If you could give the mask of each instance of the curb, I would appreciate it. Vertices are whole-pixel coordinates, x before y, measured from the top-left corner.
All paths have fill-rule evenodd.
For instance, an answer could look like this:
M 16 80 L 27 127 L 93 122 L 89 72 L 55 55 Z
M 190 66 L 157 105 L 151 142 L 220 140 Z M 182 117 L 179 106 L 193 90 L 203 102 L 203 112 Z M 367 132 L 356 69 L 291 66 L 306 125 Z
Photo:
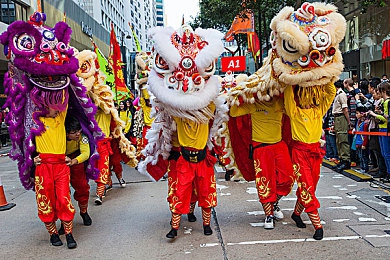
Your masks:
M 349 170 L 344 170 L 344 171 L 339 174 L 341 174 L 354 180 L 358 182 L 363 182 L 372 181 L 374 180 L 372 176 L 360 173 L 353 169 L 347 169 Z M 322 165 L 333 170 L 332 167 L 334 167 L 336 164 L 332 162 L 325 159 L 323 159 L 323 163 Z

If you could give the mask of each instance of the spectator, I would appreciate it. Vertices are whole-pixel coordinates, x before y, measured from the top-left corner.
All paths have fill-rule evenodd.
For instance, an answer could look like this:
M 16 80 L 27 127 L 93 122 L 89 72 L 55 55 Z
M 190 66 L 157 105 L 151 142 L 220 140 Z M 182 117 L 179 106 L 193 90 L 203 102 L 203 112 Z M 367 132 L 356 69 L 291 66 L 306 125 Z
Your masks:
M 380 121 L 379 126 L 379 131 L 386 133 L 388 132 L 387 126 L 388 126 L 389 109 L 390 91 L 390 83 L 386 82 L 383 82 L 378 86 L 384 100 L 381 112 L 377 109 L 375 113 L 371 111 L 370 115 L 376 118 Z M 387 173 L 381 180 L 384 182 L 390 182 L 390 137 L 386 135 L 387 136 L 380 136 L 379 138 L 380 148 L 385 161 Z
M 350 128 L 350 121 L 348 109 L 348 102 L 346 93 L 343 90 L 343 82 L 339 80 L 334 84 L 337 89 L 336 96 L 334 100 L 333 105 L 332 113 L 334 117 L 334 128 L 336 136 L 336 141 L 337 149 L 340 161 L 340 164 L 335 167 L 335 170 L 339 172 L 350 168 L 350 148 L 348 142 L 348 131 Z
M 360 90 L 358 88 L 358 84 L 354 82 L 351 78 L 346 78 L 343 82 L 344 87 L 347 92 L 348 107 L 350 124 L 349 122 L 349 130 L 351 130 L 355 127 L 356 123 L 356 97 L 355 99 L 356 94 L 360 93 Z M 356 152 L 355 147 L 352 146 L 354 135 L 353 134 L 349 132 L 348 135 L 348 140 L 350 148 L 350 166 L 354 168 L 357 164 L 358 160 Z
M 334 128 L 334 115 L 332 114 L 333 104 L 332 104 L 328 110 L 324 117 L 323 123 L 323 127 L 325 135 L 326 147 L 326 159 L 336 163 L 336 164 L 339 162 L 337 149 L 336 140 L 336 136 Z
M 359 156 L 361 172 L 364 173 L 368 173 L 369 170 L 368 165 L 369 158 L 368 147 L 368 135 L 360 134 L 356 134 L 355 137 L 355 143 L 358 156 Z M 367 111 L 365 107 L 357 107 L 356 112 L 357 121 L 356 123 L 355 130 L 358 132 L 368 132 L 368 122 L 366 122 L 366 111 Z
M 383 74 L 382 77 L 381 81 L 384 82 L 388 82 L 389 81 L 386 74 Z
M 371 161 L 373 165 L 373 169 L 370 170 L 370 174 L 375 178 L 377 177 L 381 178 L 384 177 L 387 173 L 386 165 L 380 149 L 379 137 L 375 135 L 371 135 L 369 138 L 369 145 L 370 155 Z M 381 94 L 377 86 L 380 81 L 380 78 L 373 78 L 370 82 L 369 89 L 372 93 L 374 101 L 374 115 L 376 115 L 375 112 L 378 113 L 381 111 L 380 106 L 381 108 L 383 100 Z M 379 132 L 379 120 L 374 116 L 370 115 L 373 110 L 368 111 L 370 121 L 369 126 L 369 132 Z

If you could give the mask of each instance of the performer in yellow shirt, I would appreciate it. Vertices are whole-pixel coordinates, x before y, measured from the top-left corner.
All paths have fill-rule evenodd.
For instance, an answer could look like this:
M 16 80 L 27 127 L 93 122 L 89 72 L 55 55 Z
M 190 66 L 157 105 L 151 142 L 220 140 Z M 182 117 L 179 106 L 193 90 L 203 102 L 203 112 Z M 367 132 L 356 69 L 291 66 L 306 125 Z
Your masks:
M 35 188 L 38 211 L 38 216 L 44 223 L 51 236 L 50 240 L 53 246 L 61 246 L 62 242 L 59 237 L 55 222 L 59 218 L 63 224 L 68 244 L 68 248 L 76 248 L 77 244 L 73 237 L 72 233 L 75 210 L 71 202 L 70 193 L 70 170 L 65 160 L 66 144 L 66 136 L 65 125 L 66 109 L 63 111 L 56 110 L 48 106 L 48 114 L 44 117 L 38 118 L 43 124 L 46 130 L 40 135 L 35 137 L 36 151 L 39 156 L 33 159 L 36 165 L 35 174 Z
M 309 217 L 313 225 L 316 230 L 313 238 L 320 241 L 323 237 L 323 228 L 320 221 L 318 210 L 320 204 L 315 194 L 318 181 L 320 177 L 320 169 L 323 157 L 319 142 L 322 132 L 322 119 L 330 106 L 336 94 L 336 89 L 331 82 L 324 86 L 322 100 L 313 100 L 313 105 L 305 107 L 299 106 L 299 98 L 295 99 L 295 94 L 299 91 L 299 87 L 287 86 L 284 93 L 284 101 L 286 113 L 290 118 L 291 123 L 292 141 L 292 160 L 296 177 L 298 183 L 297 196 L 297 200 L 292 218 L 296 223 L 299 228 L 305 228 L 306 226 L 299 215 L 305 210 Z
M 89 215 L 87 211 L 88 207 L 89 193 L 90 187 L 88 183 L 88 179 L 86 175 L 84 162 L 88 160 L 90 156 L 90 152 L 89 141 L 88 137 L 82 133 L 82 129 L 80 124 L 78 120 L 72 116 L 68 115 L 65 122 L 66 134 L 66 154 L 66 158 L 69 163 L 71 175 L 70 176 L 70 184 L 75 190 L 74 194 L 74 198 L 78 203 L 80 211 L 80 215 L 83 219 L 83 223 L 85 226 L 89 226 L 92 224 L 92 220 Z
M 274 229 L 274 218 L 281 219 L 284 217 L 278 205 L 278 202 L 282 196 L 288 195 L 291 191 L 294 181 L 292 164 L 287 145 L 282 139 L 282 118 L 284 110 L 283 107 L 283 99 L 277 96 L 268 101 L 249 103 L 244 103 L 240 106 L 234 105 L 230 107 L 230 116 L 235 117 L 250 114 L 251 118 L 252 134 L 252 142 L 250 148 L 250 157 L 253 159 L 256 177 L 256 185 L 259 199 L 263 207 L 266 217 L 264 227 L 266 229 Z
M 97 150 L 100 156 L 100 158 L 97 163 L 100 173 L 98 179 L 94 181 L 97 183 L 96 193 L 97 197 L 95 200 L 95 204 L 100 205 L 102 204 L 103 196 L 105 192 L 106 186 L 107 183 L 110 187 L 109 180 L 111 173 L 109 167 L 109 158 L 112 153 L 111 144 L 110 145 L 111 139 L 110 134 L 111 114 L 109 113 L 107 114 L 99 107 L 97 112 L 95 118 L 99 126 L 102 131 L 104 138 L 98 141 L 97 146 Z
M 144 158 L 144 157 L 141 152 L 145 147 L 147 145 L 148 141 L 146 138 L 146 134 L 149 129 L 150 129 L 154 119 L 155 118 L 151 117 L 151 113 L 152 107 L 150 103 L 150 94 L 149 94 L 147 89 L 143 88 L 141 92 L 140 105 L 140 106 L 142 110 L 143 120 L 142 137 L 137 139 L 137 157 L 139 160 Z
M 217 160 L 207 149 L 206 146 L 209 134 L 209 124 L 189 120 L 185 118 L 173 117 L 177 126 L 177 136 L 181 151 L 181 155 L 176 162 L 176 166 L 177 178 L 177 184 L 175 193 L 170 204 L 170 208 L 172 213 L 171 230 L 166 236 L 169 238 L 176 238 L 182 214 L 188 214 L 190 210 L 191 199 L 194 186 L 198 196 L 198 204 L 202 209 L 203 226 L 205 235 L 212 235 L 212 230 L 210 226 L 211 212 L 211 207 L 217 206 L 216 189 L 216 182 L 214 172 L 214 165 Z M 215 110 L 215 105 L 210 103 L 209 108 L 213 114 Z

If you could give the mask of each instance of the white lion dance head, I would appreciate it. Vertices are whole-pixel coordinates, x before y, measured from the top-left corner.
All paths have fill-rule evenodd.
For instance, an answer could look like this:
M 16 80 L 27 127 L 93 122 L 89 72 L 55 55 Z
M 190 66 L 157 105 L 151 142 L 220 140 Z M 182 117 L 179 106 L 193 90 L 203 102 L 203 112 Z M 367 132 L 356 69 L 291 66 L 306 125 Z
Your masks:
M 172 27 L 164 28 L 154 28 L 149 31 L 150 38 L 154 41 L 154 58 L 152 62 L 153 69 L 150 73 L 149 80 L 149 89 L 160 102 L 175 109 L 184 111 L 201 109 L 205 107 L 218 96 L 220 84 L 217 77 L 213 75 L 215 71 L 215 61 L 223 51 L 223 45 L 221 40 L 224 36 L 219 31 L 212 29 L 203 29 L 199 28 L 193 31 L 191 27 L 187 25 L 183 25 L 179 30 L 175 31 Z

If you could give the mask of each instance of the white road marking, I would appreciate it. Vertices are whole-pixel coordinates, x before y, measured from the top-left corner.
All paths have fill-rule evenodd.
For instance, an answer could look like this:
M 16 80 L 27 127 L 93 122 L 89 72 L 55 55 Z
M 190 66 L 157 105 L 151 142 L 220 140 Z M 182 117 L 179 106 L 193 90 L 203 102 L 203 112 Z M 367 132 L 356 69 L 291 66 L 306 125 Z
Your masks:
M 332 221 L 337 222 L 343 222 L 351 220 L 349 219 L 335 219 Z
M 338 200 L 342 200 L 343 198 L 339 196 L 317 196 L 318 199 L 329 199 Z M 283 198 L 280 200 L 285 201 L 296 201 L 296 198 Z
M 339 188 L 340 192 L 341 191 L 349 190 L 347 188 Z
M 257 189 L 254 187 L 248 187 L 246 192 L 249 194 L 257 194 Z
M 347 198 L 356 199 L 357 198 L 361 198 L 359 196 L 355 195 L 348 195 Z
M 266 213 L 263 211 L 253 211 L 251 212 L 247 212 L 247 214 L 252 215 L 256 215 L 254 216 L 258 215 L 262 215 Z
M 359 212 L 353 212 L 354 214 L 359 216 L 366 215 L 366 214 Z
M 230 188 L 228 186 L 222 185 L 217 184 L 216 188 L 220 190 Z
M 357 219 L 361 222 L 376 222 L 377 220 L 373 218 L 366 218 L 360 217 Z
M 342 186 L 340 185 L 333 185 L 334 188 L 340 188 Z
M 293 239 L 275 240 L 269 240 L 251 241 L 235 242 L 225 243 L 226 246 L 245 245 L 269 244 L 285 243 L 292 242 L 296 243 L 303 242 L 315 242 L 328 241 L 349 240 L 354 240 L 363 238 L 360 236 L 345 236 L 343 237 L 324 237 L 323 240 L 316 240 L 312 238 Z M 200 247 L 209 247 L 220 246 L 220 244 L 218 243 L 206 243 L 204 244 L 200 244 Z
M 346 186 L 352 187 L 356 187 L 358 185 L 356 184 L 350 184 Z
M 355 210 L 358 208 L 355 206 L 342 206 L 338 207 L 328 207 L 328 209 L 342 209 L 351 210 Z
M 218 195 L 223 196 L 230 196 L 232 194 L 230 193 L 221 193 Z
M 386 235 L 367 235 L 364 237 L 369 238 L 385 238 L 390 237 L 390 235 L 388 234 L 384 234 Z
M 263 227 L 264 226 L 264 222 L 260 222 L 258 223 L 251 223 L 249 224 L 253 227 Z

